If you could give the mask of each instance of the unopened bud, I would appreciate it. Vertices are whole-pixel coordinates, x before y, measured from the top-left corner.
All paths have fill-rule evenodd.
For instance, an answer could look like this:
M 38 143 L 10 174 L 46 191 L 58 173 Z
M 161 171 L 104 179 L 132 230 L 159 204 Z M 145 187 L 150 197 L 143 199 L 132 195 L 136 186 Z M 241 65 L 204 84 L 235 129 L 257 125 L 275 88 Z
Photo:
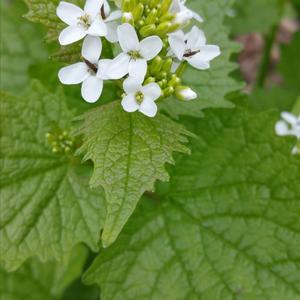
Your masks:
M 197 93 L 194 92 L 191 88 L 184 86 L 177 86 L 175 90 L 175 96 L 180 100 L 187 101 L 192 100 L 197 98 Z
M 146 37 L 154 34 L 156 29 L 156 26 L 154 24 L 151 24 L 144 26 L 140 29 L 140 33 L 142 37 Z
M 133 17 L 132 13 L 128 12 L 124 12 L 126 13 L 123 13 L 122 18 L 122 22 L 125 23 L 131 23 L 132 25 L 133 21 Z

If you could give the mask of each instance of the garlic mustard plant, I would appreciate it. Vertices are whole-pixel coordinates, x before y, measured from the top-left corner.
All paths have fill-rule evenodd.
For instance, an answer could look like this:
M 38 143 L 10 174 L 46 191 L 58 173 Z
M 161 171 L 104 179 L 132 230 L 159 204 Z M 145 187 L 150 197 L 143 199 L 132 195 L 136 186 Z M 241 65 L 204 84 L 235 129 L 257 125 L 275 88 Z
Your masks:
M 65 84 L 75 84 L 82 83 L 81 95 L 86 101 L 91 103 L 95 102 L 100 98 L 103 88 L 103 80 L 109 80 L 116 83 L 116 88 L 121 88 L 121 104 L 125 111 L 130 112 L 138 111 L 149 117 L 154 117 L 158 109 L 155 100 L 163 101 L 167 97 L 173 96 L 182 101 L 197 99 L 197 94 L 190 87 L 183 85 L 185 68 L 187 63 L 193 67 L 202 71 L 208 69 L 212 60 L 221 54 L 220 48 L 215 45 L 207 45 L 205 33 L 195 25 L 189 31 L 189 26 L 194 19 L 197 23 L 204 21 L 200 15 L 188 8 L 183 0 L 128 0 L 108 2 L 103 0 L 87 0 L 83 9 L 73 4 L 65 2 L 60 2 L 57 9 L 57 16 L 69 26 L 59 34 L 59 42 L 64 46 L 78 41 L 84 38 L 82 49 L 82 62 L 62 68 L 59 72 L 59 80 Z M 106 38 L 107 42 L 103 44 L 104 49 L 103 53 L 111 53 L 99 61 L 102 50 L 102 38 Z M 111 5 L 116 9 L 110 10 Z

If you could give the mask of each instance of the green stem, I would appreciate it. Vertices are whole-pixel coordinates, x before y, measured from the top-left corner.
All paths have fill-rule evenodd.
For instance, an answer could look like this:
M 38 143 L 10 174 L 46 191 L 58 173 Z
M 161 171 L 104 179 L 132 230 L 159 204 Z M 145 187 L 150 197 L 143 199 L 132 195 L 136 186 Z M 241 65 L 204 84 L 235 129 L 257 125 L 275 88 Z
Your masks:
M 176 75 L 180 78 L 181 78 L 186 69 L 187 65 L 187 62 L 185 61 L 183 61 L 179 66 L 176 71 Z
M 273 26 L 270 32 L 266 37 L 265 35 L 265 44 L 263 56 L 256 82 L 256 85 L 262 89 L 265 85 L 266 80 L 268 75 L 272 52 L 273 47 L 276 40 L 277 34 L 280 24 L 284 10 L 284 7 L 286 0 L 282 0 L 280 3 L 279 16 L 279 20 L 277 24 Z
M 263 88 L 269 71 L 269 67 L 271 59 L 272 51 L 274 43 L 276 38 L 279 25 L 275 25 L 272 29 L 269 35 L 265 37 L 265 46 L 262 60 L 258 74 L 257 78 L 256 83 L 257 86 Z

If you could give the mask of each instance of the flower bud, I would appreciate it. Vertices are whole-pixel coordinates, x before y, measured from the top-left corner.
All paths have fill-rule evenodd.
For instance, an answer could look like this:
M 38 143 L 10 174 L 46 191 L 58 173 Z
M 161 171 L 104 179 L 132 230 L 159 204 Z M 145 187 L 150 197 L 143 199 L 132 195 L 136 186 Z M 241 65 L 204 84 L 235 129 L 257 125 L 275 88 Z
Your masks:
M 156 26 L 154 24 L 151 24 L 143 26 L 140 30 L 140 33 L 142 37 L 146 37 L 154 34 L 156 29 Z
M 180 100 L 187 101 L 192 100 L 197 98 L 197 94 L 190 88 L 185 86 L 177 86 L 175 90 L 175 96 Z
M 122 20 L 123 23 L 131 23 L 131 25 L 133 21 L 133 17 L 132 13 L 128 12 L 124 12 L 126 13 L 123 13 Z

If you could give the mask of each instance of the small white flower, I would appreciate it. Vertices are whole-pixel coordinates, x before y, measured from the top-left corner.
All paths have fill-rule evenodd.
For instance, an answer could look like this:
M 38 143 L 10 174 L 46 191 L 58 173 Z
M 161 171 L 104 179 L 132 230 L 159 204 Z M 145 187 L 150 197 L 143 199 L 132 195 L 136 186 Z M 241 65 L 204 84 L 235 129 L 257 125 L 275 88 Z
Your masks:
M 157 83 L 150 83 L 142 87 L 142 81 L 144 80 L 134 78 L 129 76 L 123 83 L 123 87 L 126 94 L 121 103 L 125 111 L 130 112 L 140 111 L 140 112 L 149 117 L 154 117 L 157 112 L 157 106 L 155 102 L 161 95 L 161 89 Z
M 298 144 L 299 144 L 300 138 L 300 115 L 296 116 L 290 113 L 286 112 L 282 112 L 281 115 L 282 120 L 278 121 L 275 126 L 275 130 L 277 135 L 282 136 L 294 136 L 297 138 Z M 299 145 L 293 147 L 292 152 L 295 155 L 300 153 Z
M 175 89 L 175 94 L 178 99 L 185 101 L 189 101 L 197 98 L 197 93 L 192 90 L 191 88 L 187 87 L 179 87 Z
M 169 42 L 171 50 L 180 61 L 184 60 L 194 67 L 201 70 L 207 70 L 210 66 L 210 61 L 215 58 L 221 54 L 220 48 L 215 45 L 206 45 L 206 38 L 204 32 L 195 26 L 194 26 L 190 32 L 186 34 L 180 30 L 176 32 L 169 35 Z
M 84 62 L 79 62 L 69 66 L 65 67 L 60 70 L 58 75 L 61 82 L 68 85 L 77 84 L 82 83 L 81 92 L 82 96 L 87 102 L 92 103 L 96 102 L 100 98 L 103 88 L 103 80 L 108 78 L 104 76 L 97 76 L 98 69 L 105 69 L 107 64 L 107 60 L 99 60 L 102 50 L 102 44 L 100 38 L 96 37 L 88 36 L 84 39 L 82 50 L 82 55 Z
M 128 23 L 124 23 L 118 27 L 117 31 L 119 42 L 123 52 L 113 59 L 107 73 L 111 79 L 119 79 L 123 77 L 129 73 L 130 77 L 140 78 L 144 79 L 147 71 L 147 62 L 157 56 L 161 50 L 163 46 L 162 40 L 157 36 L 151 36 L 144 39 L 140 42 L 138 38 L 137 34 L 133 26 Z
M 195 12 L 189 9 L 185 6 L 185 0 L 173 0 L 172 4 L 170 8 L 170 12 L 174 14 L 175 14 L 175 18 L 174 23 L 179 24 L 185 24 L 191 20 L 192 19 L 194 19 L 199 22 L 203 22 L 203 20 L 201 16 Z
M 59 36 L 59 41 L 61 45 L 67 45 L 80 40 L 87 35 L 96 36 L 102 36 L 107 38 L 111 42 L 116 42 L 117 40 L 116 29 L 119 24 L 115 21 L 123 16 L 120 10 L 110 13 L 110 8 L 106 0 L 87 0 L 85 4 L 84 10 L 73 4 L 64 1 L 60 2 L 56 12 L 58 17 L 69 26 L 62 31 Z
M 298 117 L 290 113 L 286 112 L 282 112 L 281 115 L 282 120 L 281 120 L 276 123 L 275 130 L 278 136 L 295 136 L 299 141 L 300 139 L 300 114 Z

